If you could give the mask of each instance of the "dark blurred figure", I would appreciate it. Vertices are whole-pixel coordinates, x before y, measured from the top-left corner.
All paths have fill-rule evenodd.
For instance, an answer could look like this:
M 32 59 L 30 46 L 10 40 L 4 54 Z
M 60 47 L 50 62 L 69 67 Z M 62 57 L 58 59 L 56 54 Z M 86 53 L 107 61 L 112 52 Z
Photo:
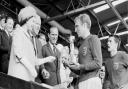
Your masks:
M 5 22 L 6 16 L 3 14 L 1 14 L 0 17 L 0 31 L 3 30 L 4 30 Z
M 42 33 L 39 32 L 39 33 L 36 38 L 36 42 L 37 54 L 38 59 L 39 58 L 43 58 L 42 53 L 42 47 L 47 43 L 46 40 L 46 36 Z M 39 76 L 39 72 L 38 68 L 39 70 L 39 66 L 36 66 L 38 71 L 38 76 L 36 77 L 35 81 L 39 83 L 41 83 L 41 81 Z
M 11 33 L 13 29 L 14 22 L 13 18 L 9 17 L 7 17 L 7 19 L 5 21 L 5 25 L 4 30 L 1 30 L 0 35 L 0 71 L 6 73 L 7 73 L 8 69 L 8 65 L 10 54 L 12 40 Z
M 42 58 L 42 48 L 47 42 L 46 41 L 46 37 L 43 33 L 39 33 L 38 37 L 37 38 L 36 44 L 37 48 L 37 56 L 38 58 Z

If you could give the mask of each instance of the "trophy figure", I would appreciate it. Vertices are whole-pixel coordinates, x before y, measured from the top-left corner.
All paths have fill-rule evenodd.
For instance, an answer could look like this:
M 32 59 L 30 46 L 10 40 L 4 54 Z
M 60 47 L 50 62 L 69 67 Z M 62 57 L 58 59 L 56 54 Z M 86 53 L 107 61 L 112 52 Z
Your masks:
M 71 63 L 75 63 L 76 65 L 77 61 L 74 55 L 74 44 L 75 36 L 70 36 L 69 40 L 70 42 L 70 54 L 71 58 L 70 61 Z

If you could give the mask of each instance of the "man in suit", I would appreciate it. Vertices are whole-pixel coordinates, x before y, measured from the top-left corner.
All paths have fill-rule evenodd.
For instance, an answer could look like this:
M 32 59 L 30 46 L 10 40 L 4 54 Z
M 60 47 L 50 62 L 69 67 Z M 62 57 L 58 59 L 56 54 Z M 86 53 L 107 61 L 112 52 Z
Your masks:
M 12 33 L 14 23 L 13 19 L 10 17 L 9 17 L 4 21 L 6 22 L 5 25 L 5 29 L 1 31 L 0 36 L 0 53 L 1 51 L 0 56 L 0 64 L 1 72 L 7 73 L 8 69 L 8 65 L 10 54 L 11 45 L 12 41 L 12 37 L 10 35 L 11 31 Z
M 79 75 L 79 83 L 78 85 L 79 89 L 102 89 L 101 78 L 100 80 L 98 72 L 102 65 L 102 58 L 101 45 L 100 41 L 96 35 L 93 35 L 90 33 L 91 23 L 90 17 L 86 14 L 83 14 L 79 15 L 79 16 L 75 18 L 75 31 L 78 35 L 78 36 L 83 38 L 83 41 L 79 48 L 79 56 L 77 65 L 76 63 L 70 63 L 69 66 L 71 69 L 73 71 Z
M 60 55 L 59 51 L 56 47 L 56 43 L 58 39 L 58 29 L 55 27 L 51 27 L 50 29 L 50 33 L 48 33 L 49 40 L 47 44 L 42 47 L 42 56 L 44 57 L 51 56 L 55 56 L 56 58 L 56 60 L 52 63 L 47 63 L 41 66 L 42 82 L 53 86 L 59 84 L 61 82 L 60 79 L 59 71 L 60 65 L 59 60 L 58 60 Z
M 36 11 L 33 7 L 29 6 L 26 7 L 22 9 L 21 10 L 18 15 L 18 19 L 20 23 L 21 27 L 17 27 L 13 34 L 13 37 L 11 51 L 9 64 L 8 75 L 10 75 L 17 78 L 28 81 L 35 81 L 35 77 L 37 76 L 37 72 L 35 67 L 47 62 L 53 62 L 55 59 L 55 57 L 51 56 L 46 58 L 40 59 L 37 58 L 37 54 L 36 49 L 34 38 L 35 38 L 36 34 L 38 34 L 40 28 L 41 22 L 40 16 L 37 15 Z

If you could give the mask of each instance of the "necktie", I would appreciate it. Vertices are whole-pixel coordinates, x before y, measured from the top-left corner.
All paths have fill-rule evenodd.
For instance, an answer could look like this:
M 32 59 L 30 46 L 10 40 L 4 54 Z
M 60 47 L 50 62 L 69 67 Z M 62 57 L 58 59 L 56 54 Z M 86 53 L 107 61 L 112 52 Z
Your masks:
M 53 49 L 54 55 L 56 58 L 55 62 L 56 64 L 57 69 L 58 67 L 58 59 L 56 49 L 55 45 L 53 45 Z
M 56 55 L 56 48 L 54 44 L 53 46 L 53 50 L 55 57 Z

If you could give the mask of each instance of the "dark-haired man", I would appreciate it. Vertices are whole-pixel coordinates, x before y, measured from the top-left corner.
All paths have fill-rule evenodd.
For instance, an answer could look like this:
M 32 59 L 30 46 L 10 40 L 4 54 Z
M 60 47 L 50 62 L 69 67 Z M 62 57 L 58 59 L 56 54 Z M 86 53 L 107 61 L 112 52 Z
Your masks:
M 106 73 L 104 85 L 104 89 L 128 89 L 128 54 L 124 53 L 126 52 L 118 51 L 118 49 L 120 46 L 121 41 L 119 37 L 120 36 L 114 35 L 110 35 L 112 36 L 109 36 L 107 44 L 108 46 L 108 50 L 110 53 L 110 59 L 108 59 L 108 60 L 105 64 L 106 69 Z
M 55 56 L 56 58 L 56 60 L 54 62 L 50 63 L 45 63 L 43 67 L 43 64 L 41 68 L 42 78 L 41 77 L 42 81 L 43 82 L 50 85 L 54 86 L 55 85 L 60 84 L 61 80 L 60 82 L 60 74 L 59 76 L 60 72 L 59 74 L 60 65 L 59 60 L 58 60 L 60 56 L 60 52 L 59 51 L 56 47 L 56 44 L 58 39 L 59 31 L 58 33 L 58 28 L 56 27 L 52 27 L 51 26 L 50 31 L 48 34 L 49 42 L 48 40 L 47 44 L 42 47 L 42 56 L 44 57 L 51 56 Z

